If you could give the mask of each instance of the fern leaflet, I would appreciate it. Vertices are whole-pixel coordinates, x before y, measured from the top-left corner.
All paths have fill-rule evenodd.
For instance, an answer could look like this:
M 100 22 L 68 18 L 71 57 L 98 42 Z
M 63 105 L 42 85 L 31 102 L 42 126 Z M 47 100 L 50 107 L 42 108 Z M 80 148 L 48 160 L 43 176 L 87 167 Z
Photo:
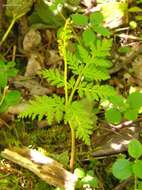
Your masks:
M 79 55 L 83 63 L 88 63 L 88 61 L 89 61 L 91 57 L 89 55 L 89 51 L 88 53 L 87 49 L 80 45 L 77 46 L 77 47 Z
M 106 80 L 110 78 L 110 76 L 107 69 L 103 67 L 97 67 L 93 65 L 90 65 L 85 69 L 84 74 L 84 78 L 89 81 L 97 81 Z
M 98 101 L 100 99 L 107 99 L 112 96 L 115 96 L 116 94 L 116 93 L 113 87 L 112 87 L 108 85 L 93 85 L 93 83 L 82 82 L 79 87 L 78 90 L 79 96 L 82 98 L 86 98 L 91 101 L 95 100 Z
M 60 73 L 58 69 L 48 69 L 41 71 L 41 76 L 42 74 L 43 78 L 45 78 L 53 85 L 57 87 L 63 87 L 64 85 L 64 79 L 63 74 Z
M 102 39 L 97 39 L 96 41 L 96 45 L 92 44 L 91 45 L 91 52 L 92 50 L 91 54 L 97 57 L 103 57 L 103 58 L 107 56 L 110 56 L 110 50 L 112 46 L 112 39 L 106 39 L 100 40 Z
M 69 105 L 65 116 L 65 120 L 70 123 L 74 126 L 76 133 L 76 137 L 82 140 L 88 145 L 90 144 L 90 135 L 92 134 L 93 130 L 93 126 L 92 113 L 90 113 L 92 110 L 90 112 L 85 108 L 85 104 L 82 103 L 84 102 L 78 101 L 79 102 L 75 101 L 73 103 Z
M 54 119 L 58 122 L 60 122 L 62 120 L 64 109 L 64 98 L 62 98 L 56 95 L 51 96 L 53 97 L 45 96 L 38 96 L 34 99 L 36 100 L 31 100 L 27 108 L 21 113 L 19 117 L 22 118 L 27 118 L 27 117 L 32 118 L 33 121 L 36 117 L 40 120 L 41 120 L 45 115 L 50 125 Z
M 79 75 L 83 68 L 83 63 L 82 65 L 78 58 L 76 54 L 74 52 L 74 54 L 68 51 L 66 52 L 67 60 L 68 68 L 72 70 L 71 71 L 74 73 L 72 74 Z

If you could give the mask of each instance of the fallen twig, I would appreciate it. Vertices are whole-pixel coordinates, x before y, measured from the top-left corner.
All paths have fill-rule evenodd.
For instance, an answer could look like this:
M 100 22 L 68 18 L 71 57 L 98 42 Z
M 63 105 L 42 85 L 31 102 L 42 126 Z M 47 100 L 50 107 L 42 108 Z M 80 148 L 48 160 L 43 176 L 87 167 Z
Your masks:
M 75 188 L 75 184 L 77 180 L 77 178 L 75 175 L 64 169 L 62 165 L 56 161 L 51 158 L 44 155 L 37 151 L 37 150 L 25 148 L 21 148 L 17 149 L 13 149 L 13 150 L 6 149 L 0 153 L 5 158 L 25 168 L 31 171 L 43 180 L 49 184 L 57 187 L 61 187 L 65 189 L 66 190 L 74 190 Z

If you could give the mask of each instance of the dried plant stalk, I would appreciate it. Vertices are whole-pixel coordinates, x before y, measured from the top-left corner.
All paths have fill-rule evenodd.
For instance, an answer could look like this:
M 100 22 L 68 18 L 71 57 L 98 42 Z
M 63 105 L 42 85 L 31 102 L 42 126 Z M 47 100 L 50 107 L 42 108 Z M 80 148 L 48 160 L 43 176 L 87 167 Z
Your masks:
M 74 190 L 75 188 L 75 184 L 77 180 L 76 176 L 63 168 L 63 166 L 59 163 L 51 158 L 46 156 L 42 154 L 36 150 L 32 149 L 24 148 L 19 149 L 18 147 L 18 149 L 8 150 L 10 149 L 6 149 L 0 153 L 5 158 L 25 168 L 31 171 L 43 180 L 49 184 L 58 187 L 62 187 L 66 190 Z

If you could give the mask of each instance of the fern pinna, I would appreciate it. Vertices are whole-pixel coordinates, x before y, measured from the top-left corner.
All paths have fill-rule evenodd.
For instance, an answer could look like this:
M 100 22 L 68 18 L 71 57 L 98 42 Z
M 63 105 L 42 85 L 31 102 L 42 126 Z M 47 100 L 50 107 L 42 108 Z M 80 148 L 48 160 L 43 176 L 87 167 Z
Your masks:
M 108 96 L 112 96 L 115 92 L 111 86 L 105 85 L 101 85 L 101 82 L 110 78 L 108 70 L 112 65 L 107 56 L 110 56 L 110 52 L 112 44 L 112 40 L 104 37 L 103 32 L 107 30 L 101 31 L 101 35 L 95 32 L 96 24 L 91 24 L 91 17 L 87 25 L 82 29 L 80 29 L 80 38 L 75 32 L 75 23 L 71 19 L 67 19 L 64 26 L 58 32 L 58 47 L 60 56 L 63 58 L 64 66 L 64 70 L 62 71 L 52 68 L 44 70 L 40 73 L 42 77 L 47 79 L 50 84 L 59 87 L 64 87 L 65 96 L 61 97 L 57 95 L 50 96 L 36 97 L 35 100 L 30 101 L 29 107 L 19 116 L 23 118 L 30 117 L 33 119 L 37 116 L 39 120 L 46 116 L 50 125 L 54 119 L 58 122 L 62 120 L 71 127 L 71 138 L 72 142 L 71 149 L 71 155 L 70 166 L 72 170 L 73 168 L 75 152 L 75 137 L 76 137 L 82 140 L 88 145 L 90 144 L 90 136 L 94 129 L 95 124 L 94 122 L 93 103 L 90 104 L 90 102 L 96 101 L 107 98 Z M 102 21 L 96 23 L 100 26 Z M 87 108 L 86 110 L 87 105 L 92 105 Z M 87 40 L 91 37 L 91 41 Z M 100 16 L 97 12 L 96 14 Z

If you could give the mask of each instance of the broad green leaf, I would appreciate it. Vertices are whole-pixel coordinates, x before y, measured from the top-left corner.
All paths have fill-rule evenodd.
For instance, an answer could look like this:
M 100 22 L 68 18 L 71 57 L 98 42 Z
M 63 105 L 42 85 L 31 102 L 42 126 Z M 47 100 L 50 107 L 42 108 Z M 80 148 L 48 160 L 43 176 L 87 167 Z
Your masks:
M 121 96 L 116 95 L 114 96 L 110 96 L 110 101 L 115 107 L 119 107 L 124 106 L 124 103 L 125 99 Z
M 18 71 L 16 68 L 11 68 L 6 71 L 7 73 L 7 75 L 8 79 L 12 77 L 15 77 L 17 75 Z
M 132 93 L 128 96 L 126 104 L 127 102 L 129 104 L 131 108 L 138 109 L 142 106 L 142 93 L 138 92 L 134 92 Z
M 128 152 L 130 156 L 136 159 L 138 159 L 142 154 L 142 144 L 136 139 L 135 139 L 131 140 L 131 141 L 128 145 Z
M 135 15 L 135 20 L 137 21 L 141 21 L 142 20 L 142 16 L 141 15 L 137 15 L 136 17 Z
M 6 9 L 6 14 L 11 17 L 14 17 L 19 18 L 24 15 L 30 10 L 33 3 L 33 0 L 7 0 Z
M 80 179 L 84 177 L 85 177 L 85 171 L 81 168 L 77 168 L 74 170 L 74 174 Z
M 83 32 L 82 38 L 83 37 L 84 44 L 87 46 L 91 45 L 90 44 L 90 43 L 94 43 L 96 39 L 96 36 L 92 29 L 89 28 L 87 29 Z
M 7 62 L 6 66 L 8 67 L 6 68 L 11 68 L 16 66 L 16 65 L 15 61 L 9 61 L 10 62 Z
M 5 100 L 0 106 L 0 113 L 4 113 L 6 110 L 7 112 L 8 106 L 9 108 L 8 104 L 6 104 Z
M 133 171 L 136 177 L 140 178 L 141 180 L 142 178 L 142 160 L 136 160 L 133 165 Z
M 85 184 L 90 186 L 91 187 L 95 187 L 93 188 L 98 187 L 98 179 L 95 177 L 91 175 L 88 175 L 88 174 L 83 178 L 81 180 L 82 184 L 84 184 L 85 186 Z
M 134 6 L 130 8 L 129 9 L 128 11 L 133 13 L 137 12 L 135 13 L 142 12 L 142 9 L 140 7 Z
M 47 24 L 57 28 L 57 27 L 61 26 L 64 22 L 63 18 L 58 14 L 58 8 L 55 4 L 55 8 L 54 6 L 54 2 L 50 5 L 43 0 L 39 0 L 41 1 L 37 1 L 36 11 L 39 16 L 43 22 Z M 56 0 L 55 3 L 56 5 Z
M 111 32 L 106 28 L 102 26 L 96 26 L 95 28 L 94 26 L 94 31 L 97 33 L 102 35 L 103 36 L 110 36 L 111 34 Z
M 9 92 L 6 94 L 5 100 L 4 100 L 7 105 L 9 106 L 14 105 L 18 103 L 20 101 L 21 95 L 19 91 L 14 90 Z
M 84 26 L 88 24 L 88 17 L 87 16 L 82 14 L 76 13 L 77 14 L 73 14 L 71 17 L 74 24 L 78 26 L 81 25 L 79 26 Z
M 111 108 L 107 110 L 106 109 L 105 116 L 106 120 L 110 123 L 117 124 L 119 124 L 121 120 L 121 116 L 122 118 L 120 111 L 115 108 Z
M 0 59 L 0 68 L 6 67 L 5 66 L 5 62 L 4 61 Z
M 129 53 L 131 50 L 132 49 L 128 46 L 124 46 L 126 47 L 120 47 L 118 50 L 119 53 L 124 54 Z
M 113 164 L 112 168 L 112 172 L 114 176 L 120 180 L 124 180 L 131 176 L 132 176 L 133 172 L 132 174 L 132 167 L 130 162 L 128 161 L 130 160 L 124 159 L 119 159 Z
M 5 64 L 1 59 L 0 64 L 0 87 L 3 88 L 7 86 L 8 79 L 7 76 L 7 72 Z
M 0 87 L 3 88 L 7 86 L 7 80 L 8 82 L 7 76 L 7 72 L 6 74 L 5 70 L 2 70 L 0 67 Z
M 136 109 L 128 108 L 130 109 L 127 109 L 124 113 L 124 117 L 129 120 L 136 120 L 138 116 L 138 111 L 140 110 Z
M 93 25 L 97 26 L 103 23 L 103 16 L 101 12 L 95 12 L 91 14 L 90 17 L 90 23 Z
M 37 25 L 41 25 L 44 26 L 42 25 L 46 26 L 47 29 L 47 25 L 43 24 L 42 21 L 42 20 L 39 16 L 37 12 L 38 11 L 33 11 L 32 13 L 28 18 L 29 24 L 32 25 L 32 29 L 34 24 L 34 26 Z

